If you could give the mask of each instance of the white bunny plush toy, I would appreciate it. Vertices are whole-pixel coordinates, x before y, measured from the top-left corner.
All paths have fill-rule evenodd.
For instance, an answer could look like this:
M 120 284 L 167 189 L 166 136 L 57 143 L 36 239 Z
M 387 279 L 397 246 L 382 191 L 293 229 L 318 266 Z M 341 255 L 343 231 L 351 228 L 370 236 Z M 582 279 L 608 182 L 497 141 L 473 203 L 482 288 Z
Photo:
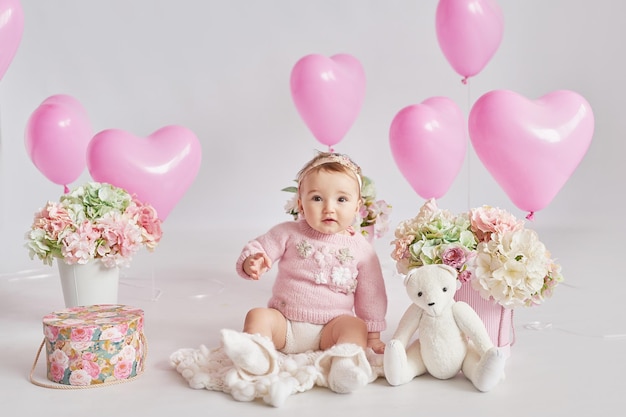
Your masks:
M 504 377 L 505 358 L 494 345 L 489 336 L 484 324 L 473 308 L 466 303 L 455 301 L 453 297 L 457 288 L 457 270 L 446 265 L 425 265 L 409 271 L 404 281 L 407 293 L 412 302 L 402 317 L 392 338 L 387 344 L 384 354 L 383 366 L 385 378 L 390 385 L 395 386 L 407 383 L 417 376 L 428 373 L 439 379 L 450 379 L 462 371 L 479 391 L 486 392 L 494 388 Z M 411 343 L 411 338 L 417 331 L 417 338 Z

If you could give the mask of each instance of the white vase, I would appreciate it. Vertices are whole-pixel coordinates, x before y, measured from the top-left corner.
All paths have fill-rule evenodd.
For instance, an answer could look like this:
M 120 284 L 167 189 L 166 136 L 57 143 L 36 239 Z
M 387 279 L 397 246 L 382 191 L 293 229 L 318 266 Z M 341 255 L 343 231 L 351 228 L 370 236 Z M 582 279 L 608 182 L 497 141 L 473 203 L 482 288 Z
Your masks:
M 90 261 L 86 264 L 74 264 L 70 265 L 61 260 L 57 260 L 58 268 L 66 307 L 88 306 L 102 304 L 117 304 L 118 295 L 119 273 L 119 267 L 107 268 L 100 260 L 94 260 Z

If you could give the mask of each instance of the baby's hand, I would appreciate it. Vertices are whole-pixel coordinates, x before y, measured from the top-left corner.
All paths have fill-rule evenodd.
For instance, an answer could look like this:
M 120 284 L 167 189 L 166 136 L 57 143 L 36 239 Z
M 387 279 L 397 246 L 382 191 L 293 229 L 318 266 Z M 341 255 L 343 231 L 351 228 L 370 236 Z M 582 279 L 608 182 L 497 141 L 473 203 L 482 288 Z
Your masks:
M 368 347 L 372 349 L 375 353 L 380 354 L 384 353 L 385 349 L 385 343 L 379 338 L 368 338 L 367 345 Z
M 256 253 L 256 254 L 249 256 L 244 260 L 243 267 L 244 272 L 251 278 L 255 280 L 259 279 L 261 275 L 271 268 L 271 260 L 266 254 L 262 253 Z

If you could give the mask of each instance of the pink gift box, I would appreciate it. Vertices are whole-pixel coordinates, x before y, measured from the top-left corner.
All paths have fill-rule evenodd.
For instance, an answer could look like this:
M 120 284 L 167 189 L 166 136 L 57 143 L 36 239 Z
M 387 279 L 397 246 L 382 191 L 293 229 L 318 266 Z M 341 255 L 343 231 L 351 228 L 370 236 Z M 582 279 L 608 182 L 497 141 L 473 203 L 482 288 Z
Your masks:
M 143 333 L 144 315 L 142 310 L 134 307 L 113 304 L 73 307 L 53 312 L 43 317 L 43 325 L 47 362 L 47 378 L 51 381 L 62 384 L 75 386 L 100 384 L 130 379 L 143 372 L 146 351 L 145 338 Z

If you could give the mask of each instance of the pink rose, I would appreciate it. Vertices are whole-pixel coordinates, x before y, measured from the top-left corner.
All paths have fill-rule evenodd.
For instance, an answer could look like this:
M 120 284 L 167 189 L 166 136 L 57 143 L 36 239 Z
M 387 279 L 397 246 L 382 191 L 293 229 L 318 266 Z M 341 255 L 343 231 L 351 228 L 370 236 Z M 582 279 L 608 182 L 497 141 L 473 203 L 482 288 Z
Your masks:
M 117 332 L 121 335 L 126 335 L 128 331 L 128 323 L 118 323 L 117 325 L 116 323 Z
M 118 379 L 127 379 L 130 375 L 132 371 L 132 362 L 128 361 L 120 361 L 115 365 L 114 370 L 114 376 Z
M 81 362 L 82 368 L 92 379 L 97 379 L 100 373 L 100 368 L 97 363 L 94 362 L 89 360 L 84 360 Z
M 44 329 L 44 333 L 47 339 L 51 342 L 53 342 L 57 340 L 59 333 L 59 328 L 52 326 L 46 326 Z M 45 317 L 44 320 L 45 322 Z
M 456 246 L 452 246 L 447 248 L 441 255 L 442 261 L 444 264 L 452 267 L 458 270 L 464 265 L 467 259 L 465 250 L 461 247 Z
M 58 362 L 51 362 L 50 365 L 50 374 L 52 378 L 52 380 L 58 382 L 62 380 L 64 376 L 66 368 L 60 363 Z
M 69 381 L 70 385 L 79 386 L 85 386 L 91 384 L 91 377 L 85 370 L 77 369 L 79 370 L 72 371 L 70 375 Z
M 72 328 L 70 336 L 70 340 L 73 342 L 84 342 L 91 341 L 93 335 L 94 329 L 89 327 L 83 327 L 79 328 Z

